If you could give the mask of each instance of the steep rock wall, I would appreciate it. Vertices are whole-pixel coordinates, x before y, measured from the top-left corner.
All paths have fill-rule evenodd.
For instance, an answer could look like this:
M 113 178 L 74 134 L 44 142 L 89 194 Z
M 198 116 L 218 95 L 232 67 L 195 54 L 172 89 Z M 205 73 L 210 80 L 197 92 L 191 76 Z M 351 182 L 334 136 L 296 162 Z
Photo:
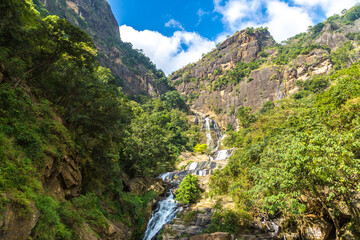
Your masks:
M 131 44 L 122 42 L 120 38 L 119 27 L 110 7 L 106 0 L 41 0 L 50 13 L 66 19 L 70 22 L 88 33 L 93 39 L 98 52 L 98 59 L 101 65 L 110 69 L 113 75 L 114 75 L 126 94 L 136 94 L 143 93 L 152 96 L 157 96 L 167 91 L 167 86 L 160 83 L 159 79 L 161 78 L 155 67 L 148 58 L 138 51 L 133 49 Z

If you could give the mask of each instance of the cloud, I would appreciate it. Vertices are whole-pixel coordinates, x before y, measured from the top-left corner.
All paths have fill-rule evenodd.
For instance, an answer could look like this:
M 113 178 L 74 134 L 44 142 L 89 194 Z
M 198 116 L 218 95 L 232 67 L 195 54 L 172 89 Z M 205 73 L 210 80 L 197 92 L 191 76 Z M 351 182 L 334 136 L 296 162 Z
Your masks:
M 340 13 L 344 8 L 350 8 L 360 1 L 358 0 L 291 0 L 287 2 L 280 0 L 213 0 L 214 6 L 214 12 L 220 13 L 222 16 L 222 21 L 225 27 L 227 33 L 232 33 L 250 27 L 268 26 L 270 32 L 277 41 L 282 41 L 298 33 L 306 31 L 308 26 L 324 19 L 319 19 L 319 13 L 326 15 L 328 17 L 336 13 Z M 221 33 L 220 37 L 227 34 Z
M 169 21 L 165 23 L 165 27 L 173 28 L 177 28 L 183 30 L 185 30 L 183 26 L 182 27 L 181 23 L 173 19 L 170 19 Z
M 133 47 L 138 49 L 142 49 L 145 55 L 146 55 L 155 63 L 157 67 L 161 69 L 167 74 L 179 69 L 191 62 L 199 61 L 203 53 L 206 53 L 216 47 L 214 42 L 202 37 L 198 34 L 193 32 L 179 31 L 174 32 L 172 36 L 170 37 L 165 36 L 158 32 L 148 30 L 138 31 L 129 26 L 123 25 L 120 28 L 121 36 L 123 41 L 132 43 Z
M 291 7 L 284 2 L 276 1 L 270 1 L 267 5 L 268 13 L 268 17 L 269 21 L 263 25 L 268 27 L 271 33 L 275 40 L 280 41 L 284 40 L 301 32 L 305 32 L 309 26 L 314 24 L 308 13 L 303 9 L 299 7 Z
M 260 0 L 230 0 L 226 2 L 222 5 L 222 0 L 214 0 L 214 7 L 215 5 L 214 11 L 222 14 L 223 16 L 222 22 L 231 30 L 234 31 L 240 30 L 238 27 L 244 25 L 244 22 L 248 21 L 250 17 L 255 18 L 262 19 L 261 7 L 262 1 Z
M 199 18 L 198 23 L 194 26 L 198 26 L 202 20 L 202 17 L 206 15 L 210 14 L 210 12 L 206 12 L 201 9 L 200 8 L 197 12 L 197 14 Z
M 357 0 L 294 0 L 294 3 L 307 8 L 315 7 L 317 6 L 321 8 L 324 12 L 327 17 L 329 17 L 335 14 L 339 14 L 343 9 L 348 9 L 352 7 L 358 2 L 360 2 Z

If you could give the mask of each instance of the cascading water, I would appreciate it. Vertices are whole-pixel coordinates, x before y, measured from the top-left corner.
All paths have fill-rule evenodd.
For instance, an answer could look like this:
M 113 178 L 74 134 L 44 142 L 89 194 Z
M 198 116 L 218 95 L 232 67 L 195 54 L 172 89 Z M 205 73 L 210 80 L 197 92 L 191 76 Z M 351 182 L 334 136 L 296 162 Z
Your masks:
M 217 160 L 224 160 L 228 158 L 231 154 L 231 151 L 229 150 L 219 150 L 218 152 L 217 150 L 216 156 L 214 160 L 216 161 Z
M 148 223 L 147 228 L 143 240 L 152 240 L 156 238 L 162 228 L 165 224 L 169 224 L 175 218 L 178 211 L 178 205 L 176 201 L 174 196 L 173 191 L 182 179 L 188 174 L 192 174 L 200 176 L 205 176 L 210 174 L 216 168 L 217 164 L 212 160 L 214 160 L 212 156 L 209 156 L 211 161 L 199 162 L 193 162 L 188 165 L 183 171 L 179 171 L 164 173 L 158 177 L 165 181 L 176 185 L 169 190 L 166 198 L 158 202 L 157 208 L 153 212 L 151 217 Z M 204 126 L 206 130 L 207 144 L 210 148 L 211 147 L 216 150 L 215 155 L 215 160 L 221 160 L 225 159 L 231 155 L 231 150 L 218 150 L 223 136 L 221 131 L 216 121 L 210 119 L 206 116 Z M 211 135 L 211 131 L 214 131 L 217 137 L 216 146 L 212 146 L 213 140 Z
M 218 150 L 219 147 L 222 139 L 223 135 L 220 128 L 219 127 L 219 126 L 215 120 L 213 120 L 213 125 L 215 133 L 216 132 L 218 140 L 217 139 L 217 143 L 215 147 L 215 150 Z
M 205 119 L 205 124 L 204 124 L 206 131 L 207 145 L 210 147 L 212 143 L 211 131 L 210 120 L 207 116 Z
M 159 202 L 157 207 L 153 212 L 151 217 L 148 223 L 146 232 L 145 233 L 143 240 L 151 240 L 155 238 L 164 225 L 170 223 L 175 217 L 178 210 L 177 205 L 173 192 L 174 188 L 171 188 L 168 192 L 168 196 L 164 199 Z M 166 173 L 159 176 L 159 178 L 161 178 L 165 181 L 170 182 L 172 179 L 172 173 Z

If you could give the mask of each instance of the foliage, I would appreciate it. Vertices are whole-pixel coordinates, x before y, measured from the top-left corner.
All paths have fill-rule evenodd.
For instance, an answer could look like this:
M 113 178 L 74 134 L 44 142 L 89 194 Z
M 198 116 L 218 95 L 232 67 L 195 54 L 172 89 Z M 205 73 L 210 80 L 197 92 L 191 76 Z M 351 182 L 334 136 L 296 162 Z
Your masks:
M 357 193 L 360 184 L 358 180 L 360 172 L 359 158 L 360 146 L 359 141 L 356 135 L 360 118 L 359 102 L 360 92 L 360 64 L 356 63 L 350 68 L 339 71 L 331 76 L 332 83 L 331 88 L 322 76 L 304 83 L 309 93 L 307 97 L 282 100 L 279 106 L 264 114 L 258 116 L 256 121 L 246 125 L 238 132 L 229 132 L 226 143 L 238 149 L 230 160 L 229 164 L 222 170 L 215 173 L 210 182 L 212 193 L 216 195 L 229 194 L 240 209 L 249 209 L 253 211 L 264 211 L 270 214 L 278 214 L 296 219 L 300 219 L 315 209 L 309 209 L 309 203 L 299 196 L 305 196 L 323 207 L 317 214 L 324 215 L 333 222 L 338 238 L 341 234 L 340 227 L 341 217 L 339 203 L 346 205 L 351 213 L 351 222 L 359 230 L 360 224 L 358 211 L 349 202 Z M 243 109 L 244 116 L 250 112 Z
M 143 102 L 137 103 L 128 99 L 118 86 L 119 80 L 113 77 L 108 69 L 99 66 L 91 38 L 84 32 L 59 17 L 51 16 L 41 17 L 29 0 L 5 0 L 0 3 L 1 14 L 0 33 L 0 214 L 6 206 L 14 206 L 22 216 L 27 217 L 31 212 L 31 203 L 35 202 L 41 213 L 39 221 L 33 232 L 34 238 L 51 239 L 76 239 L 75 228 L 85 221 L 95 232 L 100 232 L 107 227 L 106 218 L 121 221 L 134 229 L 136 237 L 140 236 L 145 223 L 145 209 L 157 193 L 151 192 L 139 196 L 126 192 L 122 180 L 127 173 L 131 176 L 156 176 L 161 172 L 171 170 L 180 152 L 186 149 L 191 150 L 199 140 L 198 129 L 187 122 L 186 113 L 188 108 L 183 97 L 176 92 L 169 92 L 160 99 L 139 98 Z M 48 188 L 43 186 L 47 179 L 40 176 L 46 166 L 55 168 L 69 164 L 68 159 L 74 160 L 82 175 L 82 191 L 80 196 L 65 202 L 59 202 L 52 198 Z M 153 70 L 162 83 L 168 81 L 162 72 Z M 134 58 L 142 58 L 140 54 L 134 54 Z M 129 62 L 139 61 L 130 58 Z
M 259 111 L 259 113 L 263 114 L 266 113 L 275 108 L 275 104 L 271 101 L 267 101 L 261 108 Z
M 214 90 L 221 89 L 221 87 L 226 85 L 228 84 L 232 84 L 234 85 L 240 83 L 244 78 L 249 76 L 252 71 L 258 69 L 261 65 L 263 62 L 263 60 L 257 59 L 258 60 L 251 61 L 247 63 L 245 62 L 238 62 L 235 67 L 235 68 L 230 71 L 227 72 L 226 75 L 219 77 L 211 83 L 213 91 Z
M 204 154 L 208 151 L 208 147 L 207 144 L 197 144 L 194 148 L 194 152 L 196 152 Z
M 353 44 L 351 41 L 347 41 L 340 47 L 335 50 L 337 51 L 332 52 L 331 57 L 331 59 L 334 65 L 334 69 L 337 70 L 344 68 L 348 65 L 347 64 L 351 57 L 351 52 L 354 48 Z
M 228 232 L 234 234 L 235 234 L 239 233 L 241 229 L 250 224 L 251 216 L 247 213 L 245 211 L 241 211 L 237 212 L 232 210 L 229 210 L 217 209 L 214 213 L 212 217 L 211 222 L 207 229 L 204 231 L 209 232 Z
M 170 91 L 166 92 L 162 99 L 166 104 L 168 108 L 176 109 L 174 108 L 176 108 L 180 110 L 187 111 L 188 109 L 188 107 L 186 103 L 187 100 L 185 95 L 179 95 L 181 94 L 177 91 Z
M 39 220 L 34 229 L 32 235 L 37 239 L 73 239 L 77 237 L 73 230 L 70 229 L 74 226 L 68 224 L 76 224 L 78 227 L 82 220 L 82 219 L 74 213 L 74 211 L 69 208 L 64 208 L 64 206 L 51 197 L 47 196 L 39 196 L 36 201 L 36 205 L 41 214 Z M 70 219 L 73 219 L 73 222 L 70 222 Z
M 251 107 L 245 107 L 243 106 L 238 109 L 237 117 L 239 121 L 240 126 L 244 127 L 245 128 L 249 127 L 251 123 L 255 122 L 256 121 L 256 117 L 255 115 L 251 113 Z
M 192 174 L 188 174 L 181 183 L 180 182 L 179 188 L 176 193 L 176 200 L 183 204 L 195 203 L 198 198 L 199 198 L 200 194 L 200 190 L 198 186 L 198 178 Z

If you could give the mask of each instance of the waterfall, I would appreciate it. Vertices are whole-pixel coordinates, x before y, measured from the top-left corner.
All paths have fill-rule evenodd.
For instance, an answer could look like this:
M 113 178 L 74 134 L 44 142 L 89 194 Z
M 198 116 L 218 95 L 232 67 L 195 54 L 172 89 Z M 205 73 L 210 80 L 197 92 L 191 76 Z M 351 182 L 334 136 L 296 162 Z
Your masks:
M 198 162 L 194 162 L 190 164 L 189 168 L 190 172 L 191 170 L 195 170 L 197 168 L 198 164 Z
M 196 162 L 189 163 L 182 171 L 177 171 L 164 173 L 159 176 L 163 180 L 176 186 L 172 187 L 168 192 L 167 196 L 162 200 L 158 202 L 157 207 L 153 212 L 151 217 L 148 223 L 146 231 L 143 240 L 151 240 L 156 239 L 156 237 L 165 224 L 170 224 L 175 217 L 178 210 L 178 206 L 174 196 L 173 191 L 182 179 L 188 174 L 192 174 L 200 176 L 205 176 L 211 174 L 217 166 L 217 164 L 214 160 L 223 160 L 228 158 L 232 154 L 232 150 L 218 150 L 223 136 L 220 128 L 217 122 L 206 117 L 204 123 L 204 127 L 206 130 L 207 145 L 215 150 L 214 157 L 210 155 L 209 156 L 210 161 Z M 216 146 L 212 146 L 213 140 L 211 135 L 211 131 L 215 132 L 217 139 Z
M 205 119 L 205 123 L 204 125 L 206 130 L 206 134 L 207 142 L 208 147 L 211 147 L 212 142 L 211 131 L 210 120 L 207 116 Z
M 218 153 L 217 154 L 214 160 L 224 160 L 228 158 L 231 154 L 231 151 L 227 150 L 220 150 L 216 152 Z
M 157 207 L 153 212 L 151 217 L 148 223 L 147 227 L 143 240 L 150 240 L 155 239 L 156 234 L 157 235 L 164 225 L 170 223 L 175 217 L 178 210 L 176 201 L 173 192 L 174 188 L 171 188 L 168 192 L 168 194 L 166 198 L 158 202 L 158 206 Z M 170 172 L 169 173 L 165 173 L 160 175 L 159 178 L 163 179 L 165 181 L 169 182 L 171 181 L 174 174 Z

